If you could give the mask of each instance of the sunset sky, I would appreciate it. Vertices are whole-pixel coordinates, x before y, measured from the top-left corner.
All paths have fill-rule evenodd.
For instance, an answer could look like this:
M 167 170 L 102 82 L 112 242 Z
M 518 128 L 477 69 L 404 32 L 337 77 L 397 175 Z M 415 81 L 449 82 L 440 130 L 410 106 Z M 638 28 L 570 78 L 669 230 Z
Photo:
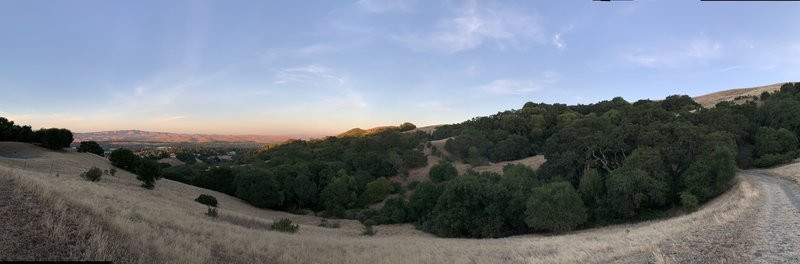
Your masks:
M 0 0 L 0 116 L 35 127 L 65 127 L 77 132 L 130 129 L 187 133 L 246 134 L 336 134 L 350 128 L 400 124 L 406 120 L 419 126 L 456 122 L 520 107 L 527 101 L 570 104 L 591 103 L 621 95 L 630 101 L 647 98 L 659 99 L 672 94 L 699 95 L 715 91 L 800 80 L 800 2 L 706 2 L 684 0 L 599 2 L 587 0 L 553 1 L 451 1 L 419 0 L 295 1 L 85 1 Z

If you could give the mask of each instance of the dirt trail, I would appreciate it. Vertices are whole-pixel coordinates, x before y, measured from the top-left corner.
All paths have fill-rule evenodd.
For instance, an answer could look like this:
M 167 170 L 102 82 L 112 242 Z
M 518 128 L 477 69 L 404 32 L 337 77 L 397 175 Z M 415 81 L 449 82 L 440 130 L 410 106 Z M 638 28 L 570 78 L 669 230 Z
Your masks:
M 667 262 L 684 263 L 800 263 L 800 213 L 800 185 L 756 171 L 743 171 L 738 174 L 742 179 L 753 183 L 758 196 L 750 207 L 734 221 L 725 221 L 719 220 L 697 225 L 683 235 L 677 235 L 659 245 L 655 260 L 661 259 Z M 654 260 L 651 256 L 650 261 Z
M 798 198 L 798 186 L 783 180 L 759 173 L 749 173 L 763 184 L 761 186 L 766 198 L 763 206 L 758 208 L 759 216 L 753 224 L 752 233 L 752 238 L 755 242 L 754 253 L 755 261 L 766 263 L 800 263 L 800 226 L 800 198 Z

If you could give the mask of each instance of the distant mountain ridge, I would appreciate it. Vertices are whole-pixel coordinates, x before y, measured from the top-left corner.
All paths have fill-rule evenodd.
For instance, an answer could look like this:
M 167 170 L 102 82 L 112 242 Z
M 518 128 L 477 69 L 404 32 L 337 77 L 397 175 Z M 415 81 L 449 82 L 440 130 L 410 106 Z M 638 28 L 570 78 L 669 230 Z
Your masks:
M 118 130 L 114 131 L 107 131 L 80 133 L 74 133 L 75 142 L 88 141 L 119 142 L 148 142 L 181 143 L 186 142 L 197 143 L 220 142 L 243 142 L 266 143 L 280 143 L 292 139 L 306 139 L 310 138 L 309 136 L 297 135 L 229 135 L 207 134 L 187 134 L 164 132 L 154 132 L 138 130 Z

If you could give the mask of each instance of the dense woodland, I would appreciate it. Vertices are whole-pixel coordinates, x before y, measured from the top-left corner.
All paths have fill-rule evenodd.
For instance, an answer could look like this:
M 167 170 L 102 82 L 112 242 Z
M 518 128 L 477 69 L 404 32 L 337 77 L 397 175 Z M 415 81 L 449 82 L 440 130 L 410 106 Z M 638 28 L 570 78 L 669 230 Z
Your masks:
M 743 104 L 723 102 L 710 109 L 703 108 L 687 96 L 672 96 L 660 101 L 642 100 L 631 103 L 620 97 L 590 105 L 527 103 L 521 108 L 440 127 L 432 134 L 411 131 L 411 124 L 372 131 L 352 130 L 340 136 L 307 141 L 297 140 L 240 154 L 233 163 L 199 164 L 164 169 L 164 177 L 236 196 L 256 206 L 299 213 L 317 212 L 329 217 L 358 219 L 367 224 L 412 223 L 420 229 L 444 237 L 499 237 L 535 232 L 560 232 L 617 223 L 646 220 L 692 210 L 727 190 L 732 185 L 737 168 L 768 167 L 792 161 L 797 155 L 800 126 L 800 83 L 790 83 L 773 93 L 765 93 Z M 453 165 L 447 161 L 431 166 L 430 180 L 401 186 L 395 179 L 428 164 L 424 149 L 430 147 L 429 141 L 446 139 L 445 147 L 454 160 L 476 165 L 513 160 L 543 154 L 547 161 L 537 170 L 521 165 L 507 165 L 501 174 L 470 171 L 460 175 Z M 370 205 L 383 201 L 383 206 L 369 210 Z M 5 140 L 9 130 L 4 127 L 0 135 Z
M 797 154 L 800 125 L 800 84 L 786 84 L 777 92 L 763 95 L 743 104 L 721 103 L 707 110 L 687 96 L 672 96 L 660 101 L 641 100 L 631 103 L 620 97 L 590 105 L 527 103 L 521 108 L 441 127 L 431 134 L 402 132 L 397 129 L 384 129 L 371 135 L 359 132 L 310 141 L 295 141 L 253 152 L 238 160 L 238 166 L 204 169 L 188 167 L 167 168 L 166 177 L 235 195 L 259 207 L 300 212 L 310 209 L 331 217 L 356 218 L 367 224 L 413 223 L 422 230 L 444 237 L 498 237 L 535 232 L 561 232 L 575 229 L 651 219 L 694 209 L 727 190 L 732 184 L 737 168 L 768 167 L 794 160 Z M 536 171 L 521 165 L 508 165 L 502 174 L 469 172 L 459 176 L 452 164 L 445 162 L 431 167 L 430 180 L 401 187 L 390 179 L 428 163 L 423 151 L 427 141 L 446 139 L 446 149 L 457 160 L 474 165 L 513 160 L 541 154 L 548 160 Z M 379 209 L 366 209 L 369 204 L 385 201 Z

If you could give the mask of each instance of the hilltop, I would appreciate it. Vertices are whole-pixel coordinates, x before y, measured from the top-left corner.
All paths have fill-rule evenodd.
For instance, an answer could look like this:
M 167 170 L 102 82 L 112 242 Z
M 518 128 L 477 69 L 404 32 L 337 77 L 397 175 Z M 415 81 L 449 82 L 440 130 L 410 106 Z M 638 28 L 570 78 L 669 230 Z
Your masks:
M 754 97 L 760 97 L 761 94 L 765 92 L 772 93 L 779 90 L 784 83 L 777 83 L 777 84 L 748 88 L 741 88 L 724 90 L 694 97 L 692 99 L 701 105 L 706 108 L 714 107 L 717 103 L 725 101 L 740 103 L 750 100 Z

